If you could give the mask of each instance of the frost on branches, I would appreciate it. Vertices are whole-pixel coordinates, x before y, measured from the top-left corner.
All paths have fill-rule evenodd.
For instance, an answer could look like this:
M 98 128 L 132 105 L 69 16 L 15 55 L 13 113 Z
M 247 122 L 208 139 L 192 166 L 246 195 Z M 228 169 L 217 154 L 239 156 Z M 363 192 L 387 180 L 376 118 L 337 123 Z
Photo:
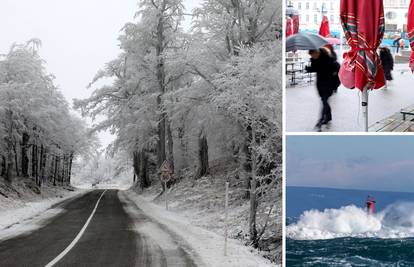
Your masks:
M 33 178 L 39 188 L 43 182 L 49 181 L 55 185 L 66 185 L 70 183 L 72 166 L 73 161 L 76 156 L 88 150 L 91 144 L 86 126 L 81 119 L 71 114 L 68 104 L 53 82 L 54 77 L 46 72 L 43 61 L 37 52 L 41 44 L 39 39 L 33 39 L 24 44 L 14 44 L 8 53 L 0 58 L 0 176 L 4 178 L 11 183 L 14 177 L 28 177 Z
M 192 179 L 195 185 L 200 177 L 223 180 L 229 180 L 232 189 L 249 207 L 246 216 L 247 241 L 255 247 L 264 247 L 265 240 L 278 244 L 278 252 L 281 244 L 281 222 L 282 96 L 282 59 L 280 34 L 282 4 L 269 0 L 249 0 L 231 1 L 205 0 L 199 8 L 192 11 L 192 28 L 189 32 L 182 29 L 184 10 L 182 0 L 145 0 L 141 2 L 134 21 L 126 24 L 119 39 L 122 53 L 97 73 L 90 86 L 94 90 L 90 98 L 75 101 L 75 107 L 85 115 L 94 118 L 104 116 L 104 120 L 96 120 L 94 131 L 110 129 L 117 139 L 109 146 L 109 152 L 122 154 L 125 159 L 129 159 L 134 172 L 134 180 L 141 190 L 157 185 L 162 193 L 165 189 L 159 181 L 158 169 L 165 159 L 169 160 L 174 170 L 173 178 L 166 186 L 170 187 L 184 179 Z M 97 87 L 96 82 L 104 78 L 114 79 L 111 84 Z M 282 256 L 278 254 L 272 258 L 278 262 Z M 210 198 L 207 192 L 204 198 Z

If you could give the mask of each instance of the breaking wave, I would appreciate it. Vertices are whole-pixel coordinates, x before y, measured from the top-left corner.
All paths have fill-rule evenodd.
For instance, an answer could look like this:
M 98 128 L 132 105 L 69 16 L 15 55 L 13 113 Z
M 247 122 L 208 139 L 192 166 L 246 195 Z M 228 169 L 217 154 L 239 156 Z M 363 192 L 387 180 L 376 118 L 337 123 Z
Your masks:
M 366 210 L 353 205 L 342 207 L 338 209 L 326 209 L 323 211 L 313 210 L 305 211 L 296 223 L 287 226 L 286 233 L 288 238 L 300 240 L 312 240 L 329 239 L 347 237 L 362 237 L 391 238 L 403 238 L 414 237 L 414 203 L 401 203 L 403 202 L 390 205 L 383 210 L 374 215 L 367 214 Z

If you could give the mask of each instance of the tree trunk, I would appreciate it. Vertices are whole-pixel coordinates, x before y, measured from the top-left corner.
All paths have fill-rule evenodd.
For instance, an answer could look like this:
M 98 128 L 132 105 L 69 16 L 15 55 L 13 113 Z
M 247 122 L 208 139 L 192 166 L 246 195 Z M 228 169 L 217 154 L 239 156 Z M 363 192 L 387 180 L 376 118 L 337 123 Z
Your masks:
M 32 147 L 32 175 L 35 179 L 36 184 L 38 184 L 38 148 L 36 144 L 33 144 Z
M 245 184 L 245 186 L 246 192 L 244 198 L 249 200 L 250 196 L 250 184 L 251 178 L 250 174 L 252 171 L 252 156 L 250 147 L 249 147 L 253 139 L 252 138 L 252 129 L 249 125 L 246 130 L 247 130 L 247 137 L 245 140 L 243 147 L 244 156 L 242 159 L 242 166 Z
M 72 151 L 69 158 L 68 174 L 68 185 L 72 184 L 71 183 L 71 181 L 72 167 L 74 154 Z
M 174 153 L 173 148 L 174 150 L 173 141 L 173 140 L 171 128 L 171 123 L 172 122 L 168 121 L 167 126 L 167 131 L 168 149 L 168 161 L 169 161 L 172 172 L 173 174 L 174 172 L 174 167 L 175 169 L 174 162 Z
M 166 7 L 166 0 L 163 0 L 160 7 L 160 14 L 158 20 L 157 29 L 156 56 L 157 60 L 156 73 L 156 77 L 158 82 L 159 90 L 159 94 L 157 97 L 157 107 L 160 112 L 160 116 L 158 126 L 158 152 L 157 150 L 158 167 L 160 167 L 166 158 L 165 146 L 166 144 L 165 138 L 166 128 L 166 115 L 163 111 L 162 99 L 161 98 L 166 91 L 165 80 L 165 70 L 163 54 L 164 50 L 164 43 L 165 39 L 164 32 L 164 14 Z
M 141 151 L 139 156 L 140 162 L 140 168 L 139 166 L 140 172 L 140 185 L 141 189 L 143 189 L 149 187 L 151 183 L 150 182 L 148 172 L 148 157 L 145 151 Z
M 6 157 L 2 155 L 1 158 L 2 159 L 1 168 L 0 176 L 4 177 L 6 173 Z
M 11 173 L 13 165 L 12 161 L 13 159 L 12 154 L 12 150 L 13 130 L 13 113 L 11 110 L 7 110 L 7 112 L 9 123 L 7 141 L 7 162 L 6 177 L 5 177 L 8 182 L 11 182 L 11 177 L 12 173 Z
M 187 159 L 187 147 L 185 137 L 184 139 L 185 133 L 185 123 L 183 123 L 183 126 L 178 128 L 177 130 L 178 134 L 178 137 L 180 145 L 181 154 L 182 166 L 186 167 L 188 166 Z
M 64 153 L 61 163 L 62 168 L 61 169 L 61 177 L 60 182 L 61 180 L 61 185 L 64 185 L 65 183 L 65 168 L 66 156 Z
M 46 170 L 47 153 L 47 149 L 43 147 L 43 144 L 41 147 L 41 156 L 40 175 L 41 179 L 40 180 L 40 184 L 42 184 L 46 179 L 45 180 Z
M 16 142 L 15 144 L 14 142 L 13 149 L 14 155 L 15 167 L 15 171 L 18 178 L 20 175 L 18 160 L 17 146 Z
M 199 141 L 199 168 L 197 178 L 200 178 L 208 174 L 209 170 L 208 149 L 208 144 L 206 136 L 200 134 Z
M 138 178 L 140 176 L 140 172 L 139 157 L 139 152 L 135 151 L 137 152 L 133 152 L 133 162 L 134 176 L 135 174 Z
M 56 186 L 56 183 L 58 171 L 58 156 L 55 155 L 54 164 L 54 168 L 53 181 L 53 185 Z
M 44 178 L 44 164 L 45 150 L 43 145 L 41 145 L 40 150 L 39 164 L 39 168 L 38 172 L 39 174 L 39 178 L 38 185 L 41 186 Z
M 28 144 L 30 137 L 26 132 L 24 132 L 22 137 L 21 158 L 22 173 L 23 177 L 28 177 L 29 175 L 28 171 L 29 165 L 29 159 L 27 153 Z
M 12 181 L 11 177 L 12 173 L 11 173 L 13 165 L 12 161 L 10 160 L 8 160 L 7 164 L 6 173 L 5 177 L 8 182 L 11 182 Z M 8 157 L 11 158 L 11 156 Z M 11 154 L 10 152 L 9 154 Z
M 159 168 L 166 159 L 165 139 L 165 113 L 162 113 L 161 116 L 160 121 L 158 125 L 158 139 L 159 137 L 158 144 L 157 156 L 158 160 L 158 166 Z M 161 98 L 159 97 L 157 97 L 157 102 L 161 107 Z

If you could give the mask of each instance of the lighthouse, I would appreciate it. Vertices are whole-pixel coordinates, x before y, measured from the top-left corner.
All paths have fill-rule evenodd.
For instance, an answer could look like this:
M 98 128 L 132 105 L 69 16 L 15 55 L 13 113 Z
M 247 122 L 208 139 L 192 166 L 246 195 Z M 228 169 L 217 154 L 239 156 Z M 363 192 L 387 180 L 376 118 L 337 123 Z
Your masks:
M 368 214 L 373 215 L 375 212 L 375 205 L 376 201 L 370 196 L 368 195 L 366 203 L 367 211 Z

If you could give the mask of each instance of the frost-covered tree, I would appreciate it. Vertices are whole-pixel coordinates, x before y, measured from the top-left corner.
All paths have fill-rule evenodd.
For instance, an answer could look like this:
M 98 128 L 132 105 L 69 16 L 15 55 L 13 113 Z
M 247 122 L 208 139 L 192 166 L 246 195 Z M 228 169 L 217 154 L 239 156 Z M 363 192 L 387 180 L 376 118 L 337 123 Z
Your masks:
M 108 63 L 103 70 L 99 71 L 91 84 L 105 77 L 110 77 L 116 79 L 111 86 L 104 86 L 95 90 L 92 96 L 88 99 L 75 102 L 75 107 L 80 108 L 84 115 L 96 116 L 102 114 L 108 115 L 103 121 L 94 126 L 96 130 L 110 129 L 116 134 L 117 138 L 112 147 L 114 150 L 125 149 L 134 158 L 136 175 L 141 175 L 139 167 L 143 161 L 147 163 L 149 154 L 156 154 L 156 166 L 160 166 L 167 157 L 173 164 L 173 141 L 170 123 L 163 101 L 163 95 L 167 92 L 173 90 L 178 86 L 185 75 L 185 71 L 179 66 L 181 58 L 176 52 L 185 48 L 186 40 L 180 26 L 182 19 L 183 8 L 181 0 L 162 0 L 152 1 L 146 0 L 140 2 L 139 11 L 136 15 L 137 23 L 127 23 L 124 28 L 124 34 L 119 37 L 123 52 L 117 59 Z M 148 165 L 140 167 L 147 169 Z
M 214 81 L 215 86 L 212 101 L 218 108 L 233 120 L 237 121 L 241 128 L 244 129 L 242 149 L 244 153 L 238 154 L 245 167 L 243 176 L 245 177 L 250 199 L 250 229 L 251 241 L 257 245 L 258 234 L 256 226 L 256 217 L 258 202 L 257 197 L 271 192 L 280 182 L 281 147 L 282 125 L 282 118 L 280 110 L 282 105 L 281 82 L 279 78 L 281 74 L 281 57 L 278 52 L 281 48 L 274 44 L 263 46 L 256 46 L 252 48 L 241 49 L 238 56 L 232 57 L 222 73 L 214 75 Z
M 249 221 L 248 225 L 251 244 L 257 247 L 265 232 L 271 215 L 275 213 L 274 200 L 281 191 L 281 129 L 282 125 L 281 44 L 277 37 L 281 29 L 281 4 L 268 0 L 207 0 L 194 11 L 192 31 L 186 34 L 179 28 L 184 11 L 180 0 L 162 0 L 154 1 L 142 0 L 134 23 L 126 24 L 119 39 L 122 52 L 116 59 L 106 64 L 93 80 L 92 84 L 103 78 L 113 78 L 113 83 L 95 88 L 89 99 L 77 100 L 75 104 L 83 113 L 97 119 L 95 130 L 109 129 L 117 136 L 110 148 L 111 153 L 125 153 L 129 158 L 141 189 L 158 181 L 158 168 L 165 158 L 173 162 L 174 172 L 173 183 L 178 183 L 181 178 L 199 179 L 204 176 L 215 175 L 214 170 L 219 169 L 234 182 L 246 202 L 250 203 Z
M 33 177 L 39 186 L 48 179 L 55 181 L 53 182 L 70 183 L 71 167 L 73 159 L 76 155 L 88 149 L 91 143 L 88 137 L 88 131 L 83 121 L 70 113 L 69 106 L 61 93 L 56 87 L 53 82 L 54 77 L 46 72 L 43 61 L 37 52 L 41 44 L 39 39 L 33 39 L 25 44 L 14 44 L 8 53 L 0 61 L 0 150 L 1 170 L 0 174 L 10 181 L 13 175 L 27 177 Z

